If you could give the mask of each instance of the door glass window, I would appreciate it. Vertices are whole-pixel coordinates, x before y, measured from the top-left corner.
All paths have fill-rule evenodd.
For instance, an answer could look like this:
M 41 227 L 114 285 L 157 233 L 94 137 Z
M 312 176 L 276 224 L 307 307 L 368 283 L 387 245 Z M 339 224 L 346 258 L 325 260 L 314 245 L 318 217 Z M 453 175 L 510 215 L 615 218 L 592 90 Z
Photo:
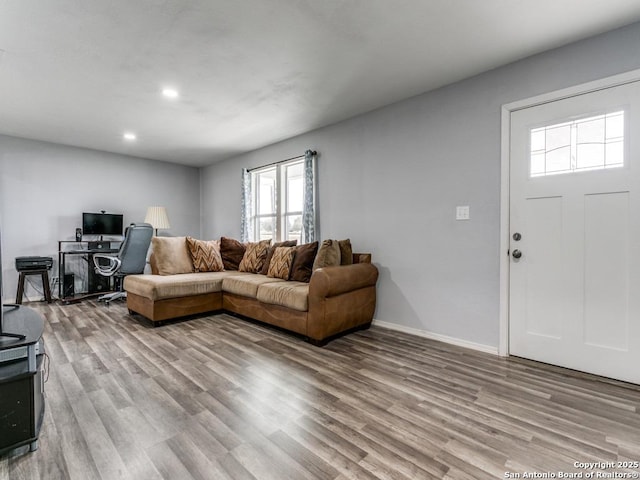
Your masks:
M 536 128 L 530 130 L 530 173 L 532 177 L 571 173 L 575 172 L 620 167 L 624 166 L 624 111 L 610 113 Z

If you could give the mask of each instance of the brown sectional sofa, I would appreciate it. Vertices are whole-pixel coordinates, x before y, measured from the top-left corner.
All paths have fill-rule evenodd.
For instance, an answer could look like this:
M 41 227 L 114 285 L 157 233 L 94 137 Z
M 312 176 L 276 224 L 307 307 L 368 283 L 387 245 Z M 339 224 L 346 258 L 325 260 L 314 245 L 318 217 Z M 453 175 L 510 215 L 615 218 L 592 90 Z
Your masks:
M 376 302 L 376 284 L 379 270 L 371 263 L 371 254 L 357 254 L 353 255 L 353 264 L 319 268 L 312 273 L 309 283 L 273 278 L 257 273 L 248 273 L 231 270 L 216 272 L 184 273 L 171 275 L 130 275 L 125 278 L 124 287 L 127 292 L 127 306 L 130 312 L 140 314 L 155 323 L 195 314 L 223 310 L 291 331 L 303 336 L 313 344 L 322 345 L 334 337 L 354 330 L 368 328 L 373 318 Z

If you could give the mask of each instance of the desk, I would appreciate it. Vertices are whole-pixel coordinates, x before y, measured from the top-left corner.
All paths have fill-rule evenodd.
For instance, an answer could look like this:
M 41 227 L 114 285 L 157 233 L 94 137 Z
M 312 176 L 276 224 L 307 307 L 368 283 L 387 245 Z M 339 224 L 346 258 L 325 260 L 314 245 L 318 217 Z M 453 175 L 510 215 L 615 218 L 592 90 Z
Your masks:
M 12 333 L 25 335 L 24 339 L 0 337 L 0 353 L 3 361 L 0 361 L 0 455 L 24 445 L 29 445 L 30 452 L 36 450 L 40 429 L 42 425 L 45 405 L 43 373 L 43 364 L 44 344 L 42 338 L 44 322 L 41 316 L 33 309 L 22 306 L 13 310 L 3 306 L 4 318 L 4 331 Z
M 111 279 L 107 277 L 102 277 L 95 273 L 93 263 L 93 256 L 96 254 L 116 254 L 119 250 L 113 246 L 122 242 L 120 241 L 100 241 L 102 242 L 62 240 L 58 242 L 59 247 L 58 250 L 59 259 L 58 264 L 58 298 L 63 299 L 73 296 L 64 291 L 64 281 L 67 270 L 67 257 L 72 256 L 80 257 L 85 259 L 87 263 L 87 291 L 77 293 L 99 293 L 111 290 Z M 89 248 L 97 244 L 102 248 Z

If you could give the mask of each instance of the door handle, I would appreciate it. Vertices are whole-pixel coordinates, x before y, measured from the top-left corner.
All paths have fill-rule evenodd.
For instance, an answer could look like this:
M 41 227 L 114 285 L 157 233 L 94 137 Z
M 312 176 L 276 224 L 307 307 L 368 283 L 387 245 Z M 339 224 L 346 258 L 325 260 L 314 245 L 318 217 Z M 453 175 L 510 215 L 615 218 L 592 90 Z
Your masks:
M 512 253 L 513 258 L 517 259 L 521 258 L 522 254 L 522 252 L 520 250 L 516 249 L 514 249 Z

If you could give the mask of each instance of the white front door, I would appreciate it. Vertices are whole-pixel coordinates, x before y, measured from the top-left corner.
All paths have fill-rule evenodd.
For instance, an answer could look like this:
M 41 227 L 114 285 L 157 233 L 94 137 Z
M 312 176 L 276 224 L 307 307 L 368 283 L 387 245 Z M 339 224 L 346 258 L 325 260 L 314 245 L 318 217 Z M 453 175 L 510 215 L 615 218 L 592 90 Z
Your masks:
M 510 255 L 509 354 L 640 384 L 640 83 L 635 82 L 511 112 L 510 175 Z

